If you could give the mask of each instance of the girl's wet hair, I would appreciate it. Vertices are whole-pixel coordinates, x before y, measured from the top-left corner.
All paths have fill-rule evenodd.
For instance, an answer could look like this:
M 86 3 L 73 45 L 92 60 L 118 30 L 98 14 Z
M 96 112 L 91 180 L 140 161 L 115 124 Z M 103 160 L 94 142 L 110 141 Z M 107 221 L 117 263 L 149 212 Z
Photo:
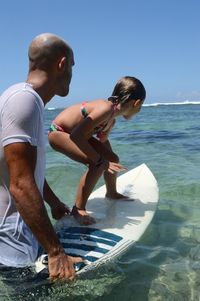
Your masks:
M 112 91 L 112 96 L 107 99 L 111 101 L 114 103 L 119 103 L 124 104 L 131 100 L 135 100 L 140 99 L 143 101 L 145 100 L 146 95 L 146 91 L 141 81 L 134 77 L 129 76 L 125 76 L 118 81 L 114 88 L 113 93 Z

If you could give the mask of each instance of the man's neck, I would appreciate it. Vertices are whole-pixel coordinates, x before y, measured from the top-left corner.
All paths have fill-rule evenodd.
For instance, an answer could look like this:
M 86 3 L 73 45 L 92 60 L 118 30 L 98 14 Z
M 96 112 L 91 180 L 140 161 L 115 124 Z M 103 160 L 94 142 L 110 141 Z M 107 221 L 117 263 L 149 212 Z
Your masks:
M 55 94 L 53 93 L 51 88 L 52 86 L 48 77 L 46 73 L 42 71 L 38 71 L 36 70 L 30 72 L 26 81 L 27 83 L 31 84 L 33 88 L 40 96 L 45 105 L 50 101 Z

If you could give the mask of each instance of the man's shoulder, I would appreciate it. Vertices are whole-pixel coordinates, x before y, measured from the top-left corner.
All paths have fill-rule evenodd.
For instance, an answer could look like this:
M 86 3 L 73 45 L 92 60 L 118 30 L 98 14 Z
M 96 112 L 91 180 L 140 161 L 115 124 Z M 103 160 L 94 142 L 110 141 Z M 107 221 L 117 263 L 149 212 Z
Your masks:
M 26 83 L 24 82 L 19 82 L 21 83 L 17 83 L 10 86 L 2 93 L 1 97 L 5 96 L 6 95 L 12 94 L 14 92 L 18 91 L 23 90 L 26 85 Z
M 21 83 L 14 84 L 9 87 L 2 93 L 0 97 L 1 101 L 1 103 L 5 102 L 8 99 L 17 93 L 21 91 L 26 87 L 26 83 L 25 82 L 21 82 Z
M 32 87 L 31 85 L 25 82 L 21 82 L 21 83 L 14 84 L 4 91 L 0 98 L 0 103 L 2 107 L 2 108 L 6 106 L 10 103 L 12 104 L 14 103 L 19 105 L 24 103 L 24 100 L 27 106 L 28 102 L 27 101 L 29 98 L 30 102 L 34 103 L 38 106 L 42 108 L 43 108 L 43 102 L 39 95 L 37 93 Z

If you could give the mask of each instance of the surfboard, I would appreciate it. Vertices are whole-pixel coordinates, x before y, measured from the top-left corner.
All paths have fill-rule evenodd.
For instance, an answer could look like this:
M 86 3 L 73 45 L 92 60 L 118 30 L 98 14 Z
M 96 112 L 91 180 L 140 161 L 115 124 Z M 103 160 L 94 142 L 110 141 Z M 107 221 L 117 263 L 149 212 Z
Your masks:
M 159 191 L 157 182 L 154 176 L 146 164 L 142 164 L 131 170 L 126 172 L 117 178 L 117 191 L 129 197 L 128 199 L 113 200 L 105 197 L 106 187 L 104 185 L 94 191 L 91 195 L 87 203 L 87 211 L 96 219 L 96 224 L 87 226 L 81 225 L 75 220 L 73 216 L 68 216 L 64 217 L 55 224 L 55 229 L 60 240 L 67 254 L 73 256 L 79 256 L 84 259 L 84 263 L 78 264 L 76 268 L 77 273 L 82 273 L 96 268 L 112 260 L 112 261 L 123 254 L 139 240 L 149 225 L 155 213 L 159 197 Z M 36 271 L 39 272 L 48 266 L 46 266 L 47 255 L 43 254 L 36 262 Z

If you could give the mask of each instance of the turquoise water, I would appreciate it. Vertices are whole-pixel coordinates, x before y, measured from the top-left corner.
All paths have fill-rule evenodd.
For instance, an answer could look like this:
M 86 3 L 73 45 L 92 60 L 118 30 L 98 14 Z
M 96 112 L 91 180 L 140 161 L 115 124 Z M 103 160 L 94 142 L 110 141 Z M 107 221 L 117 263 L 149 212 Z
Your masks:
M 114 150 L 119 154 L 122 163 L 130 169 L 145 162 L 154 174 L 158 182 L 160 194 L 160 198 L 157 210 L 152 222 L 139 242 L 121 258 L 117 261 L 97 271 L 77 279 L 74 283 L 59 283 L 51 284 L 46 280 L 39 279 L 34 273 L 28 269 L 22 270 L 4 271 L 0 272 L 0 300 L 48 300 L 69 301 L 73 300 L 80 301 L 85 300 L 122 301 L 200 301 L 200 179 L 199 175 L 200 163 L 200 104 L 186 104 L 184 105 L 167 105 L 147 106 L 143 108 L 139 115 L 129 122 L 119 119 L 110 137 Z M 46 173 L 49 183 L 60 198 L 72 207 L 78 182 L 84 170 L 83 167 L 51 149 L 47 144 L 47 166 Z M 60 110 L 45 110 L 45 128 L 46 132 L 51 120 L 58 114 Z M 99 180 L 98 187 L 102 184 L 103 180 Z

